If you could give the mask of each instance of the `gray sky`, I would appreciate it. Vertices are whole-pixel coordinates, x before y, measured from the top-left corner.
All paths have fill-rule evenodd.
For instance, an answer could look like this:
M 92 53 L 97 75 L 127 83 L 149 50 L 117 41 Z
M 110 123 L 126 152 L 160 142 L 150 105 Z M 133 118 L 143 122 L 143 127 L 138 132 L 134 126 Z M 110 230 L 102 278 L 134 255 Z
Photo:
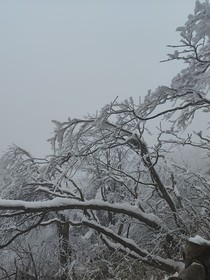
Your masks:
M 0 148 L 0 153 L 6 150 L 8 146 L 14 143 L 30 151 L 34 156 L 44 156 L 50 153 L 50 147 L 46 140 L 52 136 L 53 127 L 52 118 L 63 122 L 69 117 L 82 117 L 88 113 L 94 113 L 102 107 L 119 96 L 119 101 L 132 96 L 137 101 L 140 96 L 144 96 L 148 89 L 154 89 L 159 85 L 168 85 L 173 77 L 184 66 L 176 62 L 166 63 L 159 63 L 170 51 L 165 45 L 170 44 L 177 44 L 180 39 L 179 34 L 175 32 L 176 27 L 183 25 L 186 21 L 188 14 L 193 13 L 195 1 L 190 0 L 78 0 L 0 0 L 0 127 L 1 131 Z

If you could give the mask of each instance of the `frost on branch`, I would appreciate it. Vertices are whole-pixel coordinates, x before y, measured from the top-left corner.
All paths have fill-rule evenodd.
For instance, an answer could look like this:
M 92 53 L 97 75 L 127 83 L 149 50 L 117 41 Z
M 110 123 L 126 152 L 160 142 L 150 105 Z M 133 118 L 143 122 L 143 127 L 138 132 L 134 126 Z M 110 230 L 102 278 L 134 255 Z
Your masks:
M 186 68 L 172 80 L 171 86 L 160 86 L 154 91 L 149 90 L 143 101 L 136 104 L 132 97 L 122 101 L 117 98 L 95 115 L 89 115 L 83 119 L 70 118 L 64 122 L 54 121 L 54 133 L 51 139 L 53 153 L 45 159 L 36 159 L 25 150 L 15 146 L 11 147 L 2 158 L 0 164 L 0 184 L 1 188 L 0 213 L 0 248 L 13 254 L 10 262 L 13 273 L 19 268 L 24 255 L 30 256 L 30 263 L 24 262 L 21 267 L 30 267 L 35 276 L 39 265 L 39 254 L 45 261 L 49 275 L 55 274 L 59 280 L 69 277 L 77 279 L 110 278 L 134 280 L 138 273 L 134 272 L 134 268 L 149 277 L 154 270 L 160 275 L 174 272 L 182 268 L 183 264 L 182 246 L 190 236 L 200 235 L 208 240 L 210 224 L 209 213 L 210 179 L 209 162 L 210 142 L 208 126 L 210 106 L 209 93 L 209 4 L 196 2 L 195 14 L 189 16 L 186 25 L 177 29 L 181 36 L 181 45 L 171 46 L 173 50 L 168 60 L 184 60 Z M 193 156 L 193 166 L 186 161 L 185 146 L 192 148 L 186 152 L 188 157 L 198 149 L 203 158 L 198 163 L 198 156 Z M 199 127 L 198 131 L 190 126 L 196 118 L 202 112 L 202 127 L 205 123 L 208 128 Z M 53 251 L 55 256 L 52 261 L 39 251 L 37 247 Z M 8 266 L 1 274 L 11 270 Z M 6 265 L 0 263 L 0 269 Z M 13 262 L 16 257 L 20 262 Z M 39 278 L 48 280 L 45 276 Z M 22 248 L 20 253 L 17 248 Z

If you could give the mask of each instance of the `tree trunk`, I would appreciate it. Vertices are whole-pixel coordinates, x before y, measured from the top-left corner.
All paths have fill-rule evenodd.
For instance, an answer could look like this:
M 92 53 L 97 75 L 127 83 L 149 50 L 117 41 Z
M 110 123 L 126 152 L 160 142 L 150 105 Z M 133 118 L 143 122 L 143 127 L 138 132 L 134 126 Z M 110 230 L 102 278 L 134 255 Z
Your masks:
M 68 222 L 65 222 L 65 217 L 63 214 L 59 214 L 59 219 L 63 222 L 62 224 L 58 224 L 58 231 L 60 243 L 59 245 L 60 263 L 62 270 L 62 274 L 60 280 L 67 280 L 68 278 L 68 267 L 69 267 L 72 260 L 72 253 L 70 247 L 70 236 L 69 234 L 70 230 L 70 226 Z M 73 279 L 76 279 L 75 275 Z

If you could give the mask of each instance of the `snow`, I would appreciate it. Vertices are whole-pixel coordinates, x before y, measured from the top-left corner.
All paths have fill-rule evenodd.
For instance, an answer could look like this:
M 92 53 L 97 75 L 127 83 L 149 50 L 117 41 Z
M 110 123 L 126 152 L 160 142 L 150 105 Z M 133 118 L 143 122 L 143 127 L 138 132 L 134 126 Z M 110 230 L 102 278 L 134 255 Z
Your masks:
M 196 237 L 192 237 L 187 240 L 189 241 L 196 244 L 201 245 L 205 245 L 210 246 L 210 241 L 205 239 L 198 235 L 194 236 Z
M 178 273 L 177 272 L 172 275 L 170 275 L 170 277 L 178 277 Z M 164 276 L 165 277 L 161 280 L 168 280 L 169 276 Z
M 182 262 L 175 261 L 171 259 L 165 259 L 161 257 L 157 256 L 153 256 L 155 259 L 161 263 L 165 263 L 166 265 L 173 266 L 176 270 L 181 271 L 183 268 L 184 270 L 184 263 Z
M 91 230 L 89 230 L 82 238 L 87 240 L 90 239 L 93 234 L 93 231 Z
M 111 242 L 106 239 L 111 247 L 118 250 L 124 247 L 124 251 L 125 251 L 131 255 L 138 258 L 148 260 L 150 259 L 167 266 L 174 267 L 174 270 L 178 270 L 179 271 L 183 269 L 184 269 L 184 263 L 182 262 L 175 261 L 171 259 L 165 259 L 161 257 L 154 255 L 151 254 L 146 250 L 139 247 L 134 240 L 120 236 L 119 236 L 110 229 L 106 227 L 102 226 L 94 221 L 91 221 L 84 217 L 83 222 L 87 223 L 88 226 L 92 225 L 97 228 L 99 228 L 105 232 L 112 237 L 113 237 L 117 240 L 118 244 L 116 243 Z M 118 243 L 119 244 L 121 245 L 119 247 Z
M 142 211 L 136 206 L 132 206 L 124 203 L 120 204 L 119 203 L 113 204 L 106 202 L 100 200 L 94 199 L 87 201 L 78 201 L 73 199 L 63 198 L 56 198 L 46 201 L 37 201 L 29 202 L 18 200 L 10 200 L 0 199 L 0 210 L 24 210 L 27 212 L 53 211 L 65 210 L 70 209 L 85 209 L 100 210 L 111 211 L 117 213 L 121 213 L 132 217 L 142 222 L 155 229 L 163 227 L 162 222 L 157 216 L 151 213 L 146 213 Z

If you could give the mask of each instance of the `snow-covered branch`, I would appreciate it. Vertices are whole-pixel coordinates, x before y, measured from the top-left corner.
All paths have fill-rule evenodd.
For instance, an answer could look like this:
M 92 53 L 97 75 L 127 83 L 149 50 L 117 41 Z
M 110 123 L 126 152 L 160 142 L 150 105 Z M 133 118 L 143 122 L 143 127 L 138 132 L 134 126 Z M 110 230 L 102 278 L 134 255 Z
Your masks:
M 0 210 L 22 210 L 26 213 L 48 212 L 55 211 L 69 210 L 73 209 L 90 210 L 99 210 L 108 211 L 116 213 L 124 214 L 136 219 L 140 222 L 145 224 L 153 229 L 158 230 L 163 227 L 162 221 L 154 214 L 148 214 L 141 211 L 138 207 L 125 204 L 115 204 L 113 205 L 109 203 L 97 200 L 92 200 L 83 202 L 81 201 L 76 201 L 71 199 L 61 198 L 54 198 L 56 199 L 45 201 L 29 202 L 17 200 L 8 200 L 0 199 Z
M 142 261 L 160 269 L 170 272 L 174 272 L 178 271 L 183 268 L 183 263 L 181 262 L 177 262 L 170 259 L 166 259 L 152 255 L 146 250 L 143 250 L 131 239 L 121 237 L 113 232 L 112 230 L 100 225 L 97 223 L 93 221 L 89 221 L 88 219 L 84 218 L 82 219 L 83 224 L 98 231 L 99 233 L 103 234 L 107 237 L 111 238 L 115 243 L 111 242 L 108 239 L 107 241 L 110 247 L 111 247 L 115 250 L 121 250 L 123 245 L 123 249 L 127 254 L 131 254 L 132 257 L 139 257 Z

